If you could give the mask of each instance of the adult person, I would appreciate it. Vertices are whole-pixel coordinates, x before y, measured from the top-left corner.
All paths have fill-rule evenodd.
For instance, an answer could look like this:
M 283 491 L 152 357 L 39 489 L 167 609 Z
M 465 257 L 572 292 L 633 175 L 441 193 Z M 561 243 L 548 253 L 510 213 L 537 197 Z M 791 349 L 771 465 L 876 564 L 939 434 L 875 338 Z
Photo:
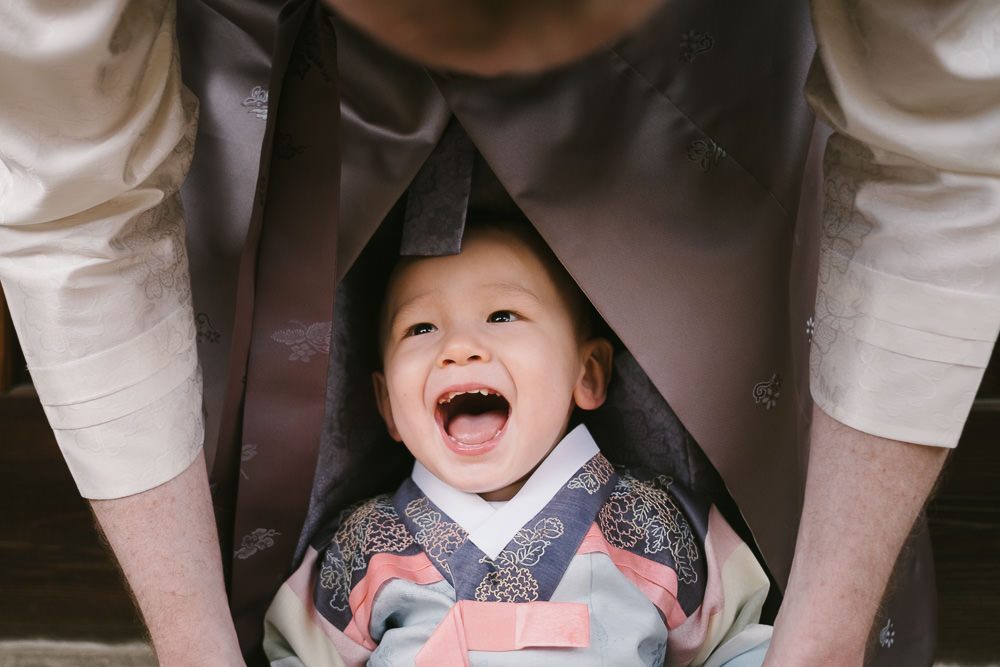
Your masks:
M 171 208 L 189 149 L 190 111 L 185 112 L 173 62 L 170 10 L 160 6 L 110 2 L 102 8 L 12 6 L 4 25 L 3 173 L 0 177 L 2 276 L 41 397 L 84 495 L 126 498 L 93 504 L 139 600 L 163 664 L 239 664 L 233 634 L 225 620 L 223 591 L 201 458 L 191 324 L 178 211 Z M 830 158 L 828 239 L 816 328 L 815 396 L 844 426 L 816 413 L 802 531 L 773 650 L 774 664 L 859 663 L 870 622 L 893 560 L 944 459 L 943 451 L 907 444 L 953 445 L 997 331 L 996 243 L 996 152 L 971 150 L 995 134 L 995 120 L 987 113 L 998 72 L 989 31 L 997 16 L 969 2 L 941 17 L 929 6 L 816 3 L 815 16 L 828 79 L 815 82 L 817 103 L 837 128 L 871 146 L 867 151 L 843 144 Z M 916 317 L 928 304 L 956 304 L 943 325 Z M 871 360 L 894 377 L 893 384 L 870 382 Z M 908 406 L 887 402 L 901 387 L 917 392 Z M 950 260 L 912 259 L 924 243 Z M 883 240 L 906 238 L 904 253 L 885 250 Z M 866 395 L 874 390 L 880 408 L 868 414 Z M 389 23 L 352 18 L 370 31 Z M 926 224 L 925 210 L 949 211 Z M 926 398 L 929 385 L 948 394 Z M 214 328 L 202 327 L 203 338 L 211 341 Z M 925 416 L 924 439 L 914 427 Z M 357 7 L 338 7 L 346 17 Z

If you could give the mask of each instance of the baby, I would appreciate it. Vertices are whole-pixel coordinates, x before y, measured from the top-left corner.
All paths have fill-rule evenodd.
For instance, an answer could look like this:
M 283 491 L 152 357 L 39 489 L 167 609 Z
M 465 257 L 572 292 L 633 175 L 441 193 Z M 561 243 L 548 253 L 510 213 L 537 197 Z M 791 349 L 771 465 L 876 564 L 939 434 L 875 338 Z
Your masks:
M 583 424 L 570 428 L 575 409 L 592 410 L 604 403 L 612 365 L 612 344 L 593 334 L 587 301 L 528 224 L 481 224 L 467 230 L 460 255 L 401 260 L 390 277 L 380 320 L 382 370 L 373 374 L 377 405 L 392 438 L 405 444 L 416 460 L 412 474 L 394 494 L 375 497 L 343 512 L 334 524 L 319 531 L 301 566 L 282 587 L 267 614 L 265 647 L 273 667 L 345 665 L 730 665 L 760 665 L 771 629 L 756 624 L 769 584 L 759 564 L 713 506 L 660 477 L 612 468 Z

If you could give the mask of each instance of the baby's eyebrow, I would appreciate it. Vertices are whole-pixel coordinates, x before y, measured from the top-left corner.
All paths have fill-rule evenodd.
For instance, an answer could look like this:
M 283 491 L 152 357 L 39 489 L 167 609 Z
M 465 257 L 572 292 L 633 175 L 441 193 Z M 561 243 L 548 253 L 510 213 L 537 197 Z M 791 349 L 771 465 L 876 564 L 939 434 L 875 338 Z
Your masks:
M 483 287 L 496 289 L 514 296 L 526 296 L 537 302 L 541 302 L 540 297 L 527 287 L 521 284 L 507 281 L 498 281 L 500 282 L 488 283 Z
M 388 322 L 390 326 L 394 325 L 401 315 L 418 306 L 420 302 L 425 300 L 432 296 L 433 291 L 425 291 L 412 296 L 396 306 L 393 310 L 388 313 Z

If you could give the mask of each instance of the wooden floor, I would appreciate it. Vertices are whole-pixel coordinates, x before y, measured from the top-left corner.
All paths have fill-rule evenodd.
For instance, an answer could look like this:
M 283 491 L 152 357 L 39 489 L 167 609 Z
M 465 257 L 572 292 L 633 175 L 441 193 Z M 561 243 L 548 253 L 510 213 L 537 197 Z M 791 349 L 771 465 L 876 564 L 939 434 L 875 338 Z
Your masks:
M 143 635 L 131 603 L 95 531 L 89 510 L 77 494 L 33 394 L 0 396 L 0 506 L 8 511 L 0 540 L 0 639 L 38 637 L 122 641 Z M 950 464 L 939 493 L 929 512 L 936 555 L 940 598 L 940 658 L 975 663 L 1000 662 L 1000 400 L 980 401 L 969 422 L 964 440 Z

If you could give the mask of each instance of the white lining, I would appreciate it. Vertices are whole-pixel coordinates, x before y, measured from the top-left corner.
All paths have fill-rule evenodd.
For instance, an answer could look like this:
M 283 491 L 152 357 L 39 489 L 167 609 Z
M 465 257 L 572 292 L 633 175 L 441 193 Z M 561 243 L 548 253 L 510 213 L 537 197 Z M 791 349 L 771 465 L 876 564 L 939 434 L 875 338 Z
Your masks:
M 586 427 L 581 424 L 568 433 L 538 467 L 515 496 L 499 508 L 495 508 L 476 494 L 463 492 L 453 488 L 436 477 L 419 462 L 415 462 L 412 479 L 428 498 L 469 534 L 469 539 L 491 558 L 496 558 L 519 530 L 542 509 L 581 467 L 595 455 L 599 453 L 599 449 Z
M 484 500 L 476 494 L 461 491 L 452 487 L 438 478 L 418 461 L 414 465 L 411 477 L 420 490 L 437 506 L 464 529 L 470 533 L 490 518 L 496 511 Z

